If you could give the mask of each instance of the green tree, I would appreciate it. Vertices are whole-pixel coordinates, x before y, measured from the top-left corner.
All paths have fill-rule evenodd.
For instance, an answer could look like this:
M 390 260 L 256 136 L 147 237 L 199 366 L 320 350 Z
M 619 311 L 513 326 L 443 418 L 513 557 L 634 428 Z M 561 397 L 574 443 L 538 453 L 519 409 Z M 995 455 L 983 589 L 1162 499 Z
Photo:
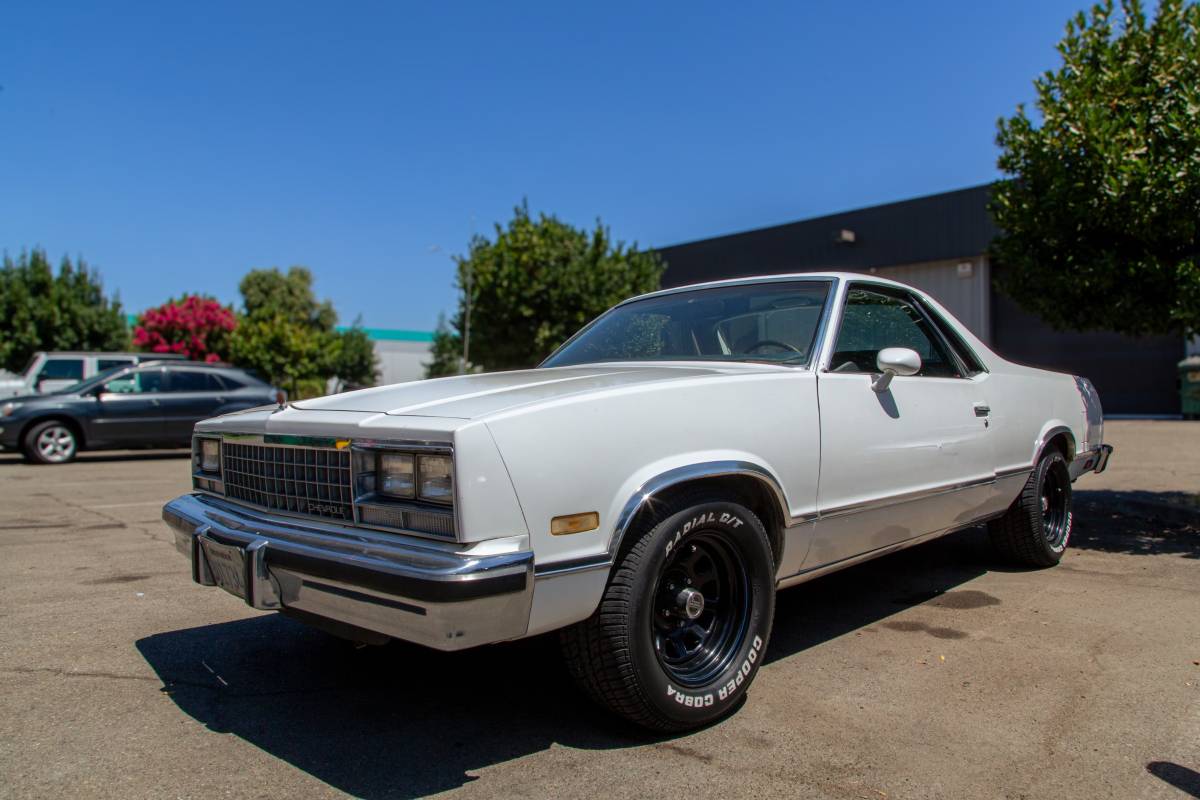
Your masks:
M 1039 125 L 1019 106 L 1015 116 L 998 121 L 999 168 L 1012 177 L 995 185 L 990 209 L 1002 233 L 992 245 L 1000 287 L 1024 307 L 1063 329 L 1113 329 L 1132 335 L 1200 331 L 1200 106 L 1200 6 L 1180 0 L 1161 0 L 1151 23 L 1136 0 L 1121 0 L 1121 22 L 1114 24 L 1114 4 L 1108 0 L 1071 19 L 1058 49 L 1063 63 L 1035 80 Z
M 342 379 L 349 388 L 358 388 L 374 385 L 378 377 L 377 360 L 373 342 L 357 319 L 354 325 L 336 336 L 336 347 L 332 367 L 333 374 Z
M 250 318 L 271 318 L 279 316 L 292 323 L 307 325 L 315 330 L 332 331 L 337 321 L 337 315 L 330 301 L 318 302 L 313 291 L 313 276 L 308 268 L 301 266 L 291 266 L 285 274 L 278 268 L 252 270 L 244 276 L 238 287 L 243 298 L 244 314 Z
M 129 348 L 129 332 L 119 299 L 105 295 L 99 274 L 80 257 L 73 264 L 68 257 L 63 257 L 56 275 L 44 250 L 37 247 L 29 252 L 22 252 L 15 260 L 5 254 L 0 272 L 0 367 L 14 372 L 22 370 L 33 353 L 40 350 L 120 350 Z
M 513 217 L 506 227 L 496 224 L 494 241 L 478 235 L 471 240 L 467 256 L 456 258 L 459 306 L 450 326 L 435 333 L 433 361 L 427 368 L 429 376 L 457 372 L 466 331 L 468 300 L 470 309 L 469 361 L 489 371 L 533 367 L 582 326 L 621 299 L 658 288 L 664 266 L 656 253 L 612 241 L 609 229 L 598 220 L 591 232 L 573 227 L 545 213 L 532 218 L 526 204 L 515 208 Z
M 230 358 L 233 363 L 253 369 L 273 383 L 286 389 L 293 399 L 323 394 L 327 378 L 337 377 L 350 386 L 373 386 L 377 375 L 373 344 L 359 324 L 342 333 L 335 330 L 337 316 L 330 300 L 318 301 L 313 293 L 313 274 L 304 266 L 292 266 L 285 273 L 277 268 L 251 270 L 238 285 L 243 298 L 242 318 L 230 337 Z
M 431 361 L 425 364 L 427 377 L 437 377 L 458 374 L 462 366 L 462 339 L 448 324 L 444 314 L 440 314 L 433 336 L 433 340 L 430 353 Z
M 300 325 L 281 315 L 245 317 L 235 329 L 230 339 L 230 358 L 232 363 L 252 369 L 273 384 L 286 389 L 293 400 L 324 394 L 324 379 L 329 373 L 329 350 L 332 343 L 331 336 L 304 325 Z

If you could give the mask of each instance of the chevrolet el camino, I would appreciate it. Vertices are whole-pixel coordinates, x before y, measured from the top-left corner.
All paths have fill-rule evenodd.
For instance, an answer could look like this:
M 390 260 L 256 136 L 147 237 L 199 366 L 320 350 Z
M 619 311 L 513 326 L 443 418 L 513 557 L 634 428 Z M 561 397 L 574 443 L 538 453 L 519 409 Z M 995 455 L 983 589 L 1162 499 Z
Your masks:
M 1000 556 L 1028 567 L 1049 567 L 1061 559 L 1072 531 L 1072 482 L 1108 462 L 1100 401 L 1087 379 L 1012 364 L 994 353 L 927 294 L 897 283 L 859 274 L 823 273 L 741 279 L 666 290 L 624 301 L 585 327 L 536 369 L 419 381 L 229 414 L 197 424 L 193 445 L 193 491 L 166 504 L 163 514 L 198 583 L 228 590 L 254 608 L 274 610 L 358 641 L 406 640 L 451 651 L 558 630 L 569 671 L 594 699 L 636 724 L 665 731 L 695 728 L 731 710 L 750 687 L 769 645 L 777 590 L 968 527 L 986 523 Z

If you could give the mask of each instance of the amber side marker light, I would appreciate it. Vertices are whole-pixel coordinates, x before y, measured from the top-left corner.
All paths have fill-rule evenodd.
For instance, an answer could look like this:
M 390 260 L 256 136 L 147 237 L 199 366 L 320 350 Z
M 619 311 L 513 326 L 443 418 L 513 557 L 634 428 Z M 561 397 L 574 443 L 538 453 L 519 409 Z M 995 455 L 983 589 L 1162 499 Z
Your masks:
M 551 535 L 568 535 L 593 530 L 599 527 L 599 516 L 597 512 L 587 512 L 578 514 L 559 516 L 552 519 L 551 524 Z

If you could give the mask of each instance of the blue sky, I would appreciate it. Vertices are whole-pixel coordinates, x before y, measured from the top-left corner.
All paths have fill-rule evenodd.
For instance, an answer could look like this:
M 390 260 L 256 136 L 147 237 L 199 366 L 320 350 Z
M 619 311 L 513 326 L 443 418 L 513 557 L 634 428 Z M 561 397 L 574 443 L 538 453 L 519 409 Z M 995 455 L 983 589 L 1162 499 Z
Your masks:
M 427 329 L 454 303 L 452 254 L 463 252 L 472 231 L 487 232 L 522 200 L 580 226 L 601 218 L 620 239 L 658 246 L 986 182 L 995 178 L 995 120 L 1033 97 L 1032 78 L 1057 62 L 1053 47 L 1080 1 L 1025 0 L 1006 3 L 609 3 L 593 4 L 208 2 L 200 3 L 6 3 L 0 11 L 0 251 L 44 246 L 52 256 L 83 254 L 132 312 L 192 290 L 236 302 L 238 278 L 251 267 L 308 265 L 346 323 L 360 315 L 367 326 Z

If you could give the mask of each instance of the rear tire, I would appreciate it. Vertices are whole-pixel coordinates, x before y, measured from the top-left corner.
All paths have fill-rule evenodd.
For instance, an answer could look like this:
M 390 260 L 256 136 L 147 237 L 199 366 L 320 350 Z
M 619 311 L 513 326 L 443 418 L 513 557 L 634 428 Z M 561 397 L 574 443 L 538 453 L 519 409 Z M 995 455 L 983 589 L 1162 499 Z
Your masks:
M 750 686 L 765 653 L 773 619 L 775 595 L 774 560 L 767 534 L 758 518 L 746 508 L 730 502 L 697 502 L 641 532 L 631 546 L 623 549 L 597 611 L 590 618 L 562 631 L 561 645 L 572 676 L 595 701 L 633 723 L 656 731 L 683 731 L 705 725 L 734 709 Z
M 22 444 L 22 450 L 27 461 L 37 464 L 60 464 L 67 463 L 74 459 L 78 449 L 78 438 L 70 426 L 58 419 L 35 424 L 26 434 Z
M 1055 450 L 1044 454 L 1029 477 L 1020 495 L 1003 517 L 989 523 L 988 528 L 991 541 L 1002 557 L 1011 562 L 1036 567 L 1048 567 L 1059 563 L 1068 544 L 1073 523 L 1071 482 L 1067 463 L 1063 455 Z

